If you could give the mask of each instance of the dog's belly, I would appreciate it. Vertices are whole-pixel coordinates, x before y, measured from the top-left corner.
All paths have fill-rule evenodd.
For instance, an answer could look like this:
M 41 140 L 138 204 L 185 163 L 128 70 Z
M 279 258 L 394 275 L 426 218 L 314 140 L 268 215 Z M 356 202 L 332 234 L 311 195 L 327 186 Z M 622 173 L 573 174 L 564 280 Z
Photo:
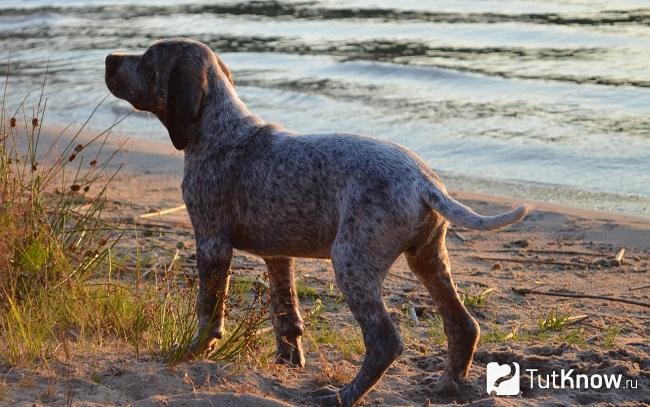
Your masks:
M 235 235 L 233 241 L 233 247 L 262 257 L 280 257 L 325 258 L 330 258 L 331 246 L 336 233 L 323 233 L 323 230 L 316 230 L 312 228 L 306 228 L 302 231 L 292 230 L 282 227 L 274 230 L 264 230 L 251 228 L 241 229 Z
M 237 217 L 234 222 L 233 247 L 243 250 L 262 256 L 277 256 L 323 258 L 329 258 L 332 244 L 336 236 L 339 223 L 335 189 L 324 184 L 313 185 L 303 180 L 300 184 L 289 183 L 283 187 L 274 187 L 270 185 L 260 186 L 256 189 L 248 188 L 245 194 L 238 199 Z M 296 179 L 290 177 L 286 175 L 286 179 Z
M 272 258 L 273 257 L 296 257 L 303 258 L 326 259 L 330 258 L 330 247 L 323 247 L 311 250 L 301 247 L 281 247 L 275 248 L 261 247 L 253 245 L 249 247 L 244 246 L 240 247 L 235 246 L 236 249 L 240 250 L 262 257 Z

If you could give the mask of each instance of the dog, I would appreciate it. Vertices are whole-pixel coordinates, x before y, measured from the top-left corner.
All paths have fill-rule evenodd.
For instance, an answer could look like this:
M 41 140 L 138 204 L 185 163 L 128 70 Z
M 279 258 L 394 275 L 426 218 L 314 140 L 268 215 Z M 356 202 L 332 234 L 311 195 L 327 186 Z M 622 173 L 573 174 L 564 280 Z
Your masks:
M 155 42 L 142 55 L 110 54 L 105 59 L 105 81 L 112 94 L 131 103 L 136 109 L 153 113 L 166 127 L 174 147 L 185 152 L 182 192 L 195 234 L 199 283 L 196 311 L 199 325 L 190 350 L 194 356 L 205 355 L 224 334 L 224 304 L 228 289 L 230 264 L 234 248 L 263 257 L 268 269 L 277 362 L 303 367 L 305 362 L 301 341 L 303 330 L 294 281 L 294 257 L 330 258 L 334 267 L 336 281 L 362 331 L 365 348 L 363 363 L 353 381 L 340 389 L 324 388 L 317 400 L 323 405 L 353 406 L 374 386 L 405 347 L 382 302 L 382 283 L 395 259 L 403 252 L 411 270 L 430 293 L 442 318 L 448 341 L 448 359 L 444 379 L 454 384 L 467 375 L 480 334 L 479 326 L 464 307 L 453 282 L 445 241 L 448 221 L 470 229 L 491 230 L 521 221 L 528 210 L 523 206 L 495 216 L 482 216 L 451 197 L 434 171 L 413 152 L 393 143 L 355 134 L 297 134 L 263 120 L 251 113 L 237 95 L 231 73 L 221 59 L 206 45 L 189 39 L 175 38 Z

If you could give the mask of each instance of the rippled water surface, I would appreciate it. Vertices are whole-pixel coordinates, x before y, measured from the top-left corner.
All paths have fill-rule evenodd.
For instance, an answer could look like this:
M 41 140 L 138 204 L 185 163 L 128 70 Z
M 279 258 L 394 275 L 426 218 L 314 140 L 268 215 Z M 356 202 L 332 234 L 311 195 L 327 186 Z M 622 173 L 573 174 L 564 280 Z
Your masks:
M 92 1 L 3 0 L 0 4 L 0 68 L 4 72 L 10 59 L 10 104 L 16 105 L 29 90 L 38 88 L 47 68 L 48 123 L 81 122 L 107 92 L 103 82 L 103 60 L 106 54 L 116 50 L 140 52 L 156 39 L 172 36 L 192 37 L 208 43 L 231 66 L 240 94 L 252 110 L 266 119 L 303 132 L 344 131 L 370 134 L 404 144 L 425 158 L 442 176 L 450 188 L 543 200 L 650 217 L 650 1 L 546 0 L 480 0 L 415 1 L 361 0 L 217 2 L 179 0 L 149 1 L 128 0 Z M 142 138 L 166 139 L 166 132 L 156 119 L 136 113 L 120 124 L 118 130 Z M 96 129 L 106 128 L 131 107 L 110 96 L 90 123 Z

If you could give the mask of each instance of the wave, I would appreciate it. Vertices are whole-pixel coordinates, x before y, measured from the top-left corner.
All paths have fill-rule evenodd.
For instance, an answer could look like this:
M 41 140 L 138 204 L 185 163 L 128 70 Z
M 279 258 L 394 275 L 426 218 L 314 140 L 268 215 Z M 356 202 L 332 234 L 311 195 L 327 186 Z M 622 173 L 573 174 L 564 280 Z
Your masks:
M 364 60 L 443 69 L 509 79 L 540 80 L 619 87 L 623 86 L 650 88 L 650 80 L 634 78 L 622 78 L 594 75 L 585 75 L 562 73 L 530 73 L 510 68 L 513 62 L 542 61 L 567 61 L 571 62 L 596 60 L 605 56 L 609 49 L 597 47 L 584 48 L 478 47 L 435 46 L 424 42 L 383 39 L 360 41 L 327 41 L 305 42 L 295 37 L 267 36 L 235 36 L 206 34 L 192 37 L 205 43 L 218 52 L 230 52 L 279 53 L 303 55 L 330 55 L 343 61 Z M 158 35 L 124 30 L 117 32 L 90 27 L 34 27 L 16 32 L 0 32 L 0 41 L 23 41 L 21 48 L 46 48 L 52 51 L 60 49 L 79 51 L 120 48 L 125 49 L 144 49 L 160 37 Z M 504 61 L 508 64 L 483 64 L 487 57 L 495 61 Z
M 625 86 L 641 88 L 650 88 L 650 80 L 641 80 L 625 78 L 616 78 L 593 75 L 594 76 L 584 76 L 568 74 L 531 74 L 502 70 L 497 70 L 456 64 L 434 63 L 423 63 L 419 62 L 417 66 L 428 66 L 453 70 L 458 71 L 508 79 L 537 80 L 564 82 L 579 84 L 600 85 L 605 86 L 618 87 Z M 403 64 L 408 64 L 408 61 L 402 61 Z
M 650 25 L 650 7 L 630 10 L 608 10 L 583 14 L 539 13 L 524 13 L 520 14 L 502 13 L 471 13 L 420 11 L 389 8 L 338 8 L 318 7 L 316 2 L 290 3 L 274 1 L 253 1 L 239 3 L 163 6 L 118 5 L 66 7 L 48 6 L 25 8 L 2 8 L 2 15 L 8 17 L 47 13 L 89 15 L 98 14 L 105 18 L 113 18 L 128 19 L 154 15 L 159 17 L 180 14 L 204 14 L 249 16 L 317 20 L 343 20 L 347 19 L 378 20 L 387 22 L 410 21 L 455 24 L 480 24 L 519 23 L 576 26 Z
M 644 139 L 648 138 L 647 130 L 650 126 L 650 117 L 629 114 L 604 116 L 595 114 L 588 108 L 566 107 L 536 102 L 512 101 L 492 101 L 487 102 L 456 100 L 427 100 L 397 93 L 389 86 L 379 83 L 361 83 L 357 81 L 332 78 L 269 79 L 262 72 L 252 72 L 237 72 L 236 81 L 238 86 L 285 90 L 301 95 L 307 94 L 323 96 L 339 101 L 360 102 L 377 110 L 384 111 L 388 115 L 397 114 L 425 120 L 432 123 L 440 123 L 450 119 L 479 120 L 488 117 L 501 117 L 507 119 L 526 117 L 538 117 L 543 119 L 560 115 L 564 123 L 591 133 L 631 136 Z M 568 130 L 562 134 L 549 135 L 546 128 L 540 128 L 537 132 L 526 128 L 525 132 L 500 128 L 482 131 L 480 135 L 491 138 L 537 140 L 550 143 L 574 142 L 575 132 Z M 460 74 L 456 81 L 464 81 Z M 354 79 L 354 71 L 349 76 Z M 350 67 L 351 72 L 356 67 Z M 412 112 L 418 112 L 415 117 Z

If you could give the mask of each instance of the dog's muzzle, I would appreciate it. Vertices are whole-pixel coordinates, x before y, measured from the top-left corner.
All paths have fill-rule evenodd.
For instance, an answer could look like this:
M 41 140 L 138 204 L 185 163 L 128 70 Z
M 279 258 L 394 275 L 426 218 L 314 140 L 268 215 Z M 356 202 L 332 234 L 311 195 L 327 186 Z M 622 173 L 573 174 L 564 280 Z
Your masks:
M 105 66 L 106 78 L 108 79 L 114 76 L 124 60 L 125 54 L 114 53 L 107 56 L 105 60 Z

